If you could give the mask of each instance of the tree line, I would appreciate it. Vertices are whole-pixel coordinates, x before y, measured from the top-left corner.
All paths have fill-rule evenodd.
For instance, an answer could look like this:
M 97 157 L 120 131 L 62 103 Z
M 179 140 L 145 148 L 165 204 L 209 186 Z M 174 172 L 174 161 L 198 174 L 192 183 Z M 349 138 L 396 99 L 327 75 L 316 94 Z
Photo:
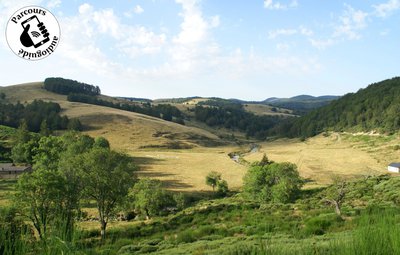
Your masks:
M 50 131 L 57 130 L 68 129 L 80 130 L 82 127 L 78 119 L 70 119 L 66 116 L 60 116 L 61 108 L 58 103 L 50 102 L 45 102 L 41 100 L 35 100 L 32 102 L 24 105 L 19 102 L 15 104 L 7 103 L 0 101 L 0 125 L 10 126 L 15 128 L 19 126 L 22 122 L 26 123 L 28 130 L 35 132 L 39 132 L 40 130 L 47 129 Z
M 88 95 L 100 95 L 101 91 L 99 87 L 80 82 L 73 80 L 61 78 L 46 78 L 44 82 L 44 88 L 49 91 L 60 94 L 65 95 L 67 95 L 71 93 L 78 93 Z
M 74 102 L 78 102 L 109 107 L 127 111 L 140 113 L 158 118 L 161 118 L 168 121 L 172 121 L 176 122 L 180 124 L 184 124 L 183 116 L 180 110 L 173 106 L 168 104 L 163 104 L 153 105 L 147 102 L 139 105 L 130 103 L 116 103 L 106 100 L 101 99 L 91 95 L 79 94 L 72 93 L 67 96 L 68 101 Z
M 173 121 L 180 124 L 184 124 L 182 113 L 175 107 L 168 104 L 163 104 L 153 105 L 149 102 L 145 102 L 139 105 L 128 103 L 116 103 L 98 98 L 96 96 L 100 95 L 101 91 L 99 87 L 72 80 L 60 78 L 47 78 L 44 82 L 44 88 L 49 91 L 60 94 L 68 95 L 68 101 L 85 103 L 109 107 L 144 114 L 169 121 Z
M 205 123 L 209 126 L 214 127 L 223 127 L 228 129 L 241 131 L 246 133 L 246 136 L 253 137 L 260 139 L 265 139 L 269 134 L 269 130 L 277 125 L 282 119 L 282 117 L 276 116 L 259 116 L 249 112 L 245 111 L 242 104 L 230 103 L 223 102 L 221 103 L 217 103 L 218 107 L 202 106 L 196 106 L 194 109 L 195 119 Z

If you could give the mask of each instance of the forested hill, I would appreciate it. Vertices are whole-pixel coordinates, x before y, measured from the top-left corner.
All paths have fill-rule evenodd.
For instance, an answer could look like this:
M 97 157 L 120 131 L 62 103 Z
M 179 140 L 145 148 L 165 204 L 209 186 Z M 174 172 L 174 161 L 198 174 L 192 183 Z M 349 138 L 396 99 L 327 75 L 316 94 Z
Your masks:
M 287 98 L 269 98 L 261 102 L 261 103 L 283 108 L 289 109 L 293 110 L 295 114 L 300 115 L 304 115 L 314 109 L 327 105 L 332 101 L 341 97 L 337 96 L 322 96 L 316 97 L 308 95 L 300 95 L 295 97 Z
M 400 130 L 400 77 L 397 77 L 369 85 L 366 89 L 361 89 L 356 93 L 350 93 L 337 100 L 333 101 L 328 105 L 321 108 L 317 109 L 302 117 L 297 119 L 292 123 L 282 126 L 279 132 L 290 136 L 303 137 L 310 137 L 327 130 L 342 131 L 374 131 L 390 133 Z

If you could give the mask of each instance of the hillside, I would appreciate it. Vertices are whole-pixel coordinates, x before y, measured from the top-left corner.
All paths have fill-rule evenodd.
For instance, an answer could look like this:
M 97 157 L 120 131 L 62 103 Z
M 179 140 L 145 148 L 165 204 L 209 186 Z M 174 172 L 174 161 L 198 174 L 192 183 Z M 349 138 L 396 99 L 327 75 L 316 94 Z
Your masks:
M 297 114 L 303 114 L 308 112 L 312 110 L 329 104 L 331 102 L 341 97 L 337 96 L 320 96 L 316 97 L 308 95 L 301 95 L 288 98 L 275 98 L 277 97 L 268 98 L 260 103 L 271 105 L 277 107 L 285 108 L 289 109 L 293 111 Z
M 300 95 L 289 98 L 282 98 L 272 97 L 262 101 L 248 101 L 237 99 L 227 99 L 212 97 L 208 98 L 200 97 L 174 98 L 168 99 L 161 99 L 153 100 L 154 103 L 167 103 L 177 105 L 182 105 L 188 107 L 193 107 L 197 105 L 214 105 L 223 103 L 226 104 L 239 104 L 244 105 L 246 110 L 257 115 L 282 115 L 286 116 L 299 115 L 303 115 L 312 110 L 329 104 L 330 102 L 341 97 L 338 96 L 330 96 L 328 95 L 315 97 L 308 95 Z M 130 100 L 139 102 L 145 99 L 141 99 L 129 98 Z
M 53 93 L 42 89 L 42 83 L 38 82 L 0 88 L 0 92 L 5 93 L 7 102 L 29 102 L 35 99 L 40 99 L 59 103 L 63 109 L 61 113 L 71 118 L 79 118 L 85 127 L 84 133 L 94 136 L 103 136 L 108 139 L 114 149 L 121 150 L 133 156 L 141 168 L 141 175 L 162 180 L 167 188 L 175 190 L 193 191 L 210 190 L 205 184 L 204 179 L 208 172 L 213 171 L 221 172 L 224 179 L 228 181 L 230 188 L 239 189 L 242 184 L 242 178 L 247 169 L 247 164 L 239 164 L 229 158 L 228 154 L 234 152 L 243 153 L 243 158 L 249 162 L 260 160 L 264 151 L 272 160 L 283 161 L 288 161 L 298 165 L 301 176 L 310 180 L 309 185 L 324 185 L 331 182 L 331 174 L 338 174 L 350 179 L 372 173 L 384 173 L 388 162 L 396 160 L 396 146 L 399 137 L 391 137 L 389 143 L 383 138 L 378 137 L 376 142 L 371 138 L 361 138 L 349 136 L 349 139 L 341 139 L 341 135 L 333 134 L 327 137 L 321 135 L 303 142 L 297 139 L 285 140 L 279 140 L 272 142 L 261 142 L 253 140 L 246 140 L 242 134 L 218 127 L 211 127 L 194 119 L 187 121 L 185 126 L 145 115 L 102 106 L 67 101 L 67 96 Z M 259 143 L 261 149 L 256 152 L 250 152 L 249 142 Z M 101 99 L 119 102 L 126 99 L 113 98 L 101 95 Z M 191 105 L 180 104 L 182 111 Z M 195 97 L 196 104 L 206 101 Z M 222 139 L 215 134 L 227 138 Z M 355 139 L 363 140 L 355 143 Z M 239 140 L 243 145 L 238 145 Z M 361 142 L 368 139 L 368 142 Z M 254 107 L 250 105 L 244 107 Z
M 382 133 L 390 133 L 397 132 L 400 127 L 400 118 L 399 114 L 400 110 L 400 78 L 397 77 L 369 85 L 366 89 L 361 89 L 356 93 L 350 93 L 324 107 L 315 110 L 303 117 L 296 120 L 280 130 L 281 133 L 291 136 L 298 136 L 309 137 L 328 130 L 358 132 L 367 132 L 374 131 Z
M 67 96 L 53 93 L 42 88 L 43 82 L 36 82 L 10 86 L 0 88 L 0 92 L 5 93 L 7 102 L 11 103 L 22 102 L 31 102 L 36 99 L 58 103 L 63 110 L 62 114 L 72 118 L 79 118 L 86 127 L 86 132 L 95 135 L 101 135 L 105 137 L 122 149 L 129 149 L 152 145 L 157 146 L 166 146 L 172 141 L 171 136 L 173 140 L 189 146 L 196 146 L 198 142 L 208 141 L 218 143 L 221 141 L 213 134 L 201 129 L 181 125 L 141 114 L 100 106 L 67 101 Z M 119 100 L 102 95 L 101 98 L 108 100 Z M 128 145 L 127 140 L 131 141 Z
M 85 128 L 84 133 L 95 137 L 102 136 L 109 140 L 113 148 L 130 154 L 141 167 L 141 175 L 163 180 L 166 187 L 176 190 L 209 190 L 203 181 L 208 172 L 218 168 L 233 189 L 241 186 L 242 177 L 245 172 L 246 167 L 236 163 L 229 158 L 228 153 L 235 150 L 236 144 L 222 140 L 212 132 L 211 128 L 203 129 L 191 126 L 186 126 L 145 115 L 102 106 L 67 101 L 67 96 L 57 94 L 44 90 L 40 82 L 9 86 L 0 88 L 0 93 L 3 92 L 6 96 L 6 100 L 10 103 L 23 102 L 30 102 L 37 99 L 59 103 L 62 109 L 61 113 L 71 118 L 79 118 Z M 101 95 L 104 100 L 121 100 Z
M 285 109 L 284 107 L 275 107 L 271 105 L 265 104 L 258 102 L 253 102 L 234 99 L 211 98 L 199 97 L 189 97 L 185 98 L 181 98 L 161 99 L 153 100 L 152 102 L 157 104 L 166 103 L 173 105 L 183 111 L 190 109 L 192 109 L 196 106 L 200 105 L 207 106 L 219 106 L 229 104 L 238 104 L 243 105 L 245 110 L 256 115 L 281 115 L 291 117 L 293 111 L 289 109 Z M 133 98 L 128 98 L 134 101 L 141 101 Z

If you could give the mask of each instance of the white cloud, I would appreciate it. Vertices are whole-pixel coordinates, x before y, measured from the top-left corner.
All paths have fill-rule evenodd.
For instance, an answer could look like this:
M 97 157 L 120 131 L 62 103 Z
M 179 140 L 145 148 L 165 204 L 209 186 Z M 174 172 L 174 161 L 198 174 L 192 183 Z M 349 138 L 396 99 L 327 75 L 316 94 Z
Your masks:
M 139 15 L 143 13 L 144 11 L 144 10 L 140 5 L 136 5 L 134 8 L 127 11 L 123 13 L 125 17 L 130 18 L 134 17 L 133 16 L 133 14 L 137 14 Z
M 284 10 L 292 8 L 296 8 L 298 6 L 298 2 L 297 0 L 293 0 L 289 3 L 286 3 L 284 4 L 278 1 L 270 0 L 264 0 L 264 8 L 271 10 Z
M 108 75 L 116 75 L 125 69 L 122 64 L 114 62 L 113 58 L 105 53 L 105 47 L 102 41 L 106 38 L 113 41 L 111 50 L 117 51 L 125 56 L 134 58 L 141 55 L 155 54 L 161 50 L 166 40 L 166 34 L 156 34 L 142 26 L 130 26 L 122 23 L 118 16 L 114 13 L 113 9 L 104 9 L 96 10 L 90 5 L 86 3 L 79 6 L 79 14 L 76 16 L 62 18 L 61 22 L 64 24 L 62 42 L 59 47 L 59 51 L 64 57 L 72 60 L 80 66 L 103 76 Z
M 313 35 L 313 31 L 303 26 L 298 27 L 300 28 L 294 29 L 278 29 L 271 31 L 268 32 L 268 38 L 271 39 L 275 39 L 281 36 L 289 36 L 299 34 L 303 35 L 308 37 Z
M 93 8 L 90 4 L 86 3 L 85 3 L 81 5 L 80 4 L 78 11 L 79 9 L 79 13 L 81 14 L 85 14 L 90 12 L 94 9 Z
M 360 10 L 355 9 L 349 5 L 345 4 L 345 8 L 342 13 L 337 19 L 336 23 L 332 26 L 333 30 L 330 36 L 320 39 L 310 38 L 309 41 L 312 46 L 318 49 L 325 49 L 340 42 L 348 40 L 359 40 L 362 36 L 362 31 L 367 27 L 367 23 L 368 19 L 371 15 L 367 12 Z
M 144 11 L 144 10 L 140 5 L 136 5 L 134 8 L 134 13 L 139 14 L 143 13 Z
M 373 7 L 375 10 L 375 14 L 379 17 L 386 17 L 390 15 L 395 11 L 400 9 L 400 0 L 389 0 L 388 2 L 377 5 L 373 5 Z
M 212 17 L 211 16 L 210 25 L 213 29 L 214 28 L 218 27 L 220 24 L 220 17 L 217 15 Z
M 326 48 L 335 44 L 335 41 L 332 39 L 330 38 L 325 40 L 309 39 L 309 40 L 312 46 L 316 48 L 321 50 Z
M 100 33 L 104 34 L 108 34 L 112 36 L 113 38 L 118 39 L 122 38 L 125 34 L 126 33 L 121 27 L 122 24 L 120 23 L 119 19 L 114 13 L 112 9 L 107 9 L 103 10 L 92 12 L 91 16 L 93 21 L 97 24 L 97 29 Z
M 229 53 L 224 53 L 218 43 L 213 39 L 212 30 L 220 25 L 220 15 L 204 16 L 198 0 L 176 0 L 182 9 L 179 15 L 182 19 L 179 31 L 175 34 L 164 32 L 158 33 L 145 26 L 126 24 L 113 9 L 99 9 L 85 3 L 78 7 L 79 12 L 76 16 L 62 17 L 60 21 L 63 25 L 63 38 L 58 50 L 63 62 L 72 62 L 84 70 L 97 75 L 107 80 L 124 80 L 147 84 L 149 80 L 158 81 L 173 78 L 175 82 L 197 79 L 213 74 L 217 77 L 223 77 L 231 79 L 239 79 L 245 77 L 250 77 L 254 73 L 262 74 L 266 72 L 278 74 L 289 73 L 302 73 L 315 72 L 318 68 L 318 63 L 312 59 L 282 56 L 268 57 L 258 53 L 254 48 L 249 54 L 239 48 L 233 50 Z M 299 28 L 275 31 L 275 37 L 296 33 L 300 35 L 308 36 L 312 35 L 312 31 L 299 25 Z M 146 55 L 152 55 L 162 60 L 143 66 L 135 59 Z M 276 46 L 279 52 L 288 50 L 293 44 L 281 43 Z M 110 48 L 103 41 L 111 41 Z M 135 60 L 129 62 L 129 57 Z
M 292 46 L 288 43 L 279 43 L 276 45 L 276 49 L 279 51 L 286 51 L 290 49 L 291 47 Z
M 270 39 L 274 39 L 280 36 L 288 36 L 292 35 L 297 34 L 297 30 L 295 29 L 276 29 L 278 30 L 270 31 L 268 33 L 268 38 Z
M 181 30 L 179 34 L 173 40 L 177 43 L 181 44 L 196 43 L 202 41 L 206 38 L 209 26 L 203 17 L 202 13 L 198 7 L 198 1 L 194 0 L 176 0 L 176 3 L 182 4 L 183 12 L 179 14 L 184 19 L 180 26 Z
M 255 57 L 248 59 L 244 66 L 248 68 L 247 73 L 253 73 L 258 72 L 272 74 L 282 74 L 286 75 L 289 74 L 293 75 L 302 74 L 311 74 L 316 72 L 321 69 L 321 65 L 317 59 L 312 57 L 283 56 L 279 55 L 278 56 L 268 57 L 264 56 L 264 57 L 255 55 Z
M 312 30 L 307 28 L 303 26 L 300 26 L 299 30 L 302 35 L 307 36 L 312 36 L 314 33 Z
M 388 29 L 386 29 L 380 32 L 381 37 L 382 36 L 387 36 L 390 32 L 390 30 Z
M 62 1 L 60 0 L 50 0 L 49 2 L 48 0 L 47 7 L 51 9 L 53 8 L 57 8 L 61 5 Z
M 366 27 L 366 18 L 368 17 L 368 13 L 364 12 L 360 10 L 356 10 L 350 6 L 346 4 L 346 9 L 343 14 L 343 15 L 339 17 L 339 24 L 334 27 L 334 32 L 333 36 L 337 38 L 344 37 L 347 39 L 352 40 L 359 39 L 361 36 L 359 32 Z

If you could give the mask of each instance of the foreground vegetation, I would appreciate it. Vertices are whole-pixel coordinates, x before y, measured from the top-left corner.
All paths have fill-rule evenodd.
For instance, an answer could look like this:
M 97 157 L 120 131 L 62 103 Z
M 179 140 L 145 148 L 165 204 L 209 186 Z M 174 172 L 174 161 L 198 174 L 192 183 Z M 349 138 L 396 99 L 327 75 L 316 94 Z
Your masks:
M 0 125 L 3 125 L 16 128 L 23 122 L 25 122 L 29 131 L 38 132 L 42 130 L 46 130 L 50 131 L 66 129 L 81 130 L 81 122 L 77 119 L 70 119 L 66 116 L 61 116 L 61 106 L 57 103 L 49 102 L 45 102 L 41 100 L 35 100 L 32 102 L 24 105 L 19 102 L 14 103 L 7 103 L 5 95 L 2 100 L 0 97 Z
M 26 254 L 33 250 L 43 254 L 105 254 L 142 254 L 152 252 L 156 254 L 398 254 L 400 245 L 400 223 L 398 202 L 400 197 L 397 188 L 400 184 L 400 179 L 386 176 L 380 176 L 348 183 L 342 216 L 338 216 L 331 207 L 325 205 L 322 200 L 338 190 L 335 186 L 314 190 L 303 190 L 296 201 L 287 204 L 277 203 L 268 203 L 246 198 L 239 194 L 226 198 L 199 201 L 181 211 L 164 216 L 155 216 L 148 220 L 139 218 L 110 228 L 106 241 L 101 241 L 98 228 L 83 230 L 82 226 L 89 223 L 85 217 L 81 218 L 70 241 L 63 240 L 55 231 L 45 242 L 33 241 L 35 237 L 28 231 L 29 227 L 14 209 L 3 209 L 1 213 L 2 230 L 1 237 L 3 254 Z M 2 181 L 1 185 L 15 185 L 11 182 Z
M 353 182 L 344 181 L 339 178 L 330 187 L 301 191 L 302 182 L 294 164 L 271 162 L 266 155 L 259 161 L 252 163 L 244 179 L 243 193 L 228 192 L 226 183 L 218 172 L 210 172 L 203 180 L 215 189 L 215 193 L 194 197 L 187 194 L 171 193 L 162 188 L 161 182 L 145 178 L 138 181 L 134 174 L 135 168 L 127 156 L 111 150 L 108 141 L 103 138 L 94 138 L 76 133 L 67 133 L 61 136 L 34 136 L 21 127 L 14 135 L 17 142 L 24 144 L 33 144 L 33 148 L 26 151 L 13 149 L 11 153 L 13 158 L 20 153 L 33 160 L 34 172 L 20 177 L 18 182 L 1 180 L 2 197 L 9 197 L 8 201 L 0 213 L 0 250 L 2 254 L 133 254 L 155 253 L 160 254 L 396 254 L 399 244 L 399 225 L 400 178 L 387 176 L 369 177 Z M 97 213 L 90 215 L 86 212 L 92 207 Z M 93 226 L 92 220 L 99 222 Z
M 335 177 L 334 184 L 327 187 L 312 189 L 301 189 L 305 181 L 301 179 L 296 165 L 289 163 L 271 162 L 266 155 L 260 161 L 249 163 L 241 192 L 229 191 L 225 172 L 221 175 L 218 169 L 209 169 L 209 174 L 202 176 L 204 182 L 213 192 L 182 193 L 165 190 L 161 181 L 137 177 L 134 157 L 113 150 L 107 140 L 101 137 L 94 138 L 75 132 L 52 135 L 47 125 L 40 125 L 39 134 L 30 133 L 27 123 L 21 119 L 19 130 L 0 126 L 0 160 L 32 164 L 34 172 L 22 175 L 18 180 L 0 180 L 0 254 L 143 254 L 147 253 L 164 254 L 396 254 L 400 252 L 399 225 L 400 177 L 366 175 L 361 179 L 351 182 Z M 362 144 L 386 144 L 391 137 L 384 138 L 356 137 L 350 135 L 343 138 Z M 219 115 L 235 124 L 241 123 L 230 113 L 229 106 Z M 92 97 L 101 91 L 95 87 L 86 87 L 84 96 Z M 210 107 L 201 107 L 199 112 L 210 118 L 206 112 L 221 112 Z M 385 149 L 396 152 L 398 149 L 393 141 L 393 147 Z M 73 90 L 79 89 L 82 84 L 78 84 Z M 53 86 L 57 90 L 63 87 Z

